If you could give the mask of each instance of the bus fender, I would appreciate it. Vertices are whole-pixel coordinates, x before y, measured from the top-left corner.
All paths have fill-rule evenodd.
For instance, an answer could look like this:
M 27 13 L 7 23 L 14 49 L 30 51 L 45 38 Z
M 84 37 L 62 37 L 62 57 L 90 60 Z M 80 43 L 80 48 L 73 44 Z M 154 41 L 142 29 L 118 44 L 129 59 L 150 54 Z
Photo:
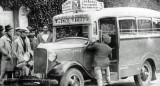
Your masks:
M 84 74 L 92 78 L 93 78 L 91 74 L 89 74 L 86 70 L 79 62 L 75 61 L 63 61 L 61 62 L 57 65 L 51 68 L 48 73 L 48 76 L 63 76 L 61 75 L 65 74 L 66 71 L 70 68 L 76 68 L 80 70 L 78 71 L 84 72 L 81 74 L 86 73 Z

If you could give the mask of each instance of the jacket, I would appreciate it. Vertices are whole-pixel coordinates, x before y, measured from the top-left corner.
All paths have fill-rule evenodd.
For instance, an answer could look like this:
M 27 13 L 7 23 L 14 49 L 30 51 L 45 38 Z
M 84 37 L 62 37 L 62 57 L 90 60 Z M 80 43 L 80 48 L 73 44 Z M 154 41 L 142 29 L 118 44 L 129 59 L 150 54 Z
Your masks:
M 111 54 L 112 50 L 113 49 L 106 44 L 104 43 L 100 43 L 94 42 L 96 43 L 90 43 L 87 47 L 87 49 L 91 49 L 94 53 L 94 58 L 93 62 L 92 67 L 96 67 L 107 68 L 105 67 L 109 66 L 110 63 L 109 56 Z
M 5 35 L 1 37 L 0 40 L 0 46 L 3 50 L 4 49 L 5 52 L 7 52 L 7 54 L 11 55 L 11 57 L 13 56 L 12 43 L 12 41 Z M 11 60 L 6 60 L 6 56 L 2 53 L 1 64 L 1 71 L 13 71 L 13 59 L 11 58 Z
M 40 33 L 37 35 L 37 45 L 39 45 L 41 43 L 49 43 L 53 41 L 53 34 L 52 34 L 49 32 L 48 31 L 49 37 L 48 36 L 47 41 L 45 42 L 42 37 L 43 33 L 44 32 Z
M 24 50 L 23 44 L 24 45 L 23 41 L 21 37 L 18 37 L 13 43 L 13 48 L 15 56 L 18 58 L 18 62 L 24 61 L 24 57 L 23 57 L 25 53 L 27 52 L 32 55 L 33 55 L 33 51 L 31 49 L 30 42 L 28 37 L 25 38 L 26 46 L 26 52 Z

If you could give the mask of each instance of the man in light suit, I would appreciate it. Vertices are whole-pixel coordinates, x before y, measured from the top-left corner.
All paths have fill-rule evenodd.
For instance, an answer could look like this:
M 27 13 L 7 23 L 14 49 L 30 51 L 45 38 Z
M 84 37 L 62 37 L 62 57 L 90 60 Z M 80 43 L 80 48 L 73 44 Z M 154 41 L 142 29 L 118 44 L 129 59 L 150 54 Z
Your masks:
M 27 37 L 27 33 L 30 31 L 26 28 L 20 28 L 19 31 L 21 33 L 20 37 L 17 38 L 14 42 L 14 48 L 13 48 L 15 52 L 14 53 L 15 55 L 18 59 L 17 66 L 15 67 L 20 68 L 24 71 L 26 76 L 28 76 L 30 69 L 28 66 L 29 65 L 29 61 L 28 63 L 25 59 L 25 56 L 29 57 L 29 59 L 32 54 L 33 56 L 33 51 L 31 49 L 29 38 Z M 31 62 L 30 64 L 31 65 L 33 62 Z

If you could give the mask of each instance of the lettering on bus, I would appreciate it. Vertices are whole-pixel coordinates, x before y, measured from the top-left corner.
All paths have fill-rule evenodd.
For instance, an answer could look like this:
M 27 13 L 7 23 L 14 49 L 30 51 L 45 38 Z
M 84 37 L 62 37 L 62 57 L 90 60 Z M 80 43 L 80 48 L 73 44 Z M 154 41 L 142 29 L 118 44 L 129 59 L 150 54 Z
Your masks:
M 66 2 L 62 4 L 62 13 L 76 12 L 83 11 L 87 11 L 98 10 L 102 10 L 100 9 L 104 8 L 104 3 L 102 2 L 97 1 L 99 0 L 67 0 Z
M 79 23 L 86 22 L 84 23 L 89 22 L 89 18 L 87 14 L 81 14 L 79 15 L 75 15 L 67 16 L 55 17 L 55 19 L 54 23 L 57 24 L 66 24 L 75 23 Z

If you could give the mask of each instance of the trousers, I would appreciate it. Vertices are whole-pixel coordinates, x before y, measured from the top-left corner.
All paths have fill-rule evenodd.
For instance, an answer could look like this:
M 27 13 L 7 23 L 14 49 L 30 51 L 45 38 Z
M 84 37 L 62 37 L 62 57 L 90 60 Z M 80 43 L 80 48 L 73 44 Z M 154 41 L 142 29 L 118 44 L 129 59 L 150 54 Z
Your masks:
M 101 67 L 94 67 L 94 71 L 96 76 L 98 86 L 103 86 L 103 80 L 102 71 Z M 107 66 L 105 70 L 106 70 L 105 76 L 108 83 L 109 81 L 110 83 L 110 70 L 109 66 L 108 67 Z

